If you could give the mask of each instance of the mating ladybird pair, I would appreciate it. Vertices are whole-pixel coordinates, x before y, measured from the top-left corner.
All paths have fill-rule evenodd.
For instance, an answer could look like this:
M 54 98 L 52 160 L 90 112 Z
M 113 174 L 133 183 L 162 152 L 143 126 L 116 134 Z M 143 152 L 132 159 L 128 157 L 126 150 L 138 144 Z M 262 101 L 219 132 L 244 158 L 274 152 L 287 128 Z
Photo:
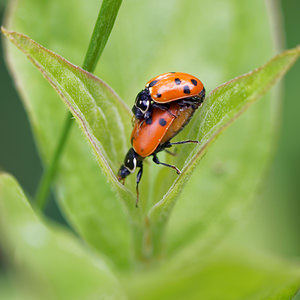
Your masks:
M 175 169 L 178 175 L 180 171 L 176 166 L 160 162 L 157 156 L 158 152 L 165 150 L 175 144 L 198 143 L 198 141 L 188 140 L 171 143 L 170 140 L 180 132 L 189 121 L 197 108 L 201 105 L 205 97 L 205 90 L 201 81 L 195 77 L 186 73 L 174 72 L 170 72 L 158 76 L 146 83 L 145 89 L 140 92 L 137 96 L 132 110 L 135 116 L 135 122 L 131 137 L 132 148 L 128 152 L 125 157 L 124 163 L 120 168 L 118 174 L 118 181 L 123 180 L 138 167 L 139 169 L 136 181 L 136 189 L 137 195 L 136 206 L 138 205 L 139 197 L 139 191 L 138 186 L 142 176 L 143 170 L 143 159 L 152 155 L 154 163 L 159 164 Z

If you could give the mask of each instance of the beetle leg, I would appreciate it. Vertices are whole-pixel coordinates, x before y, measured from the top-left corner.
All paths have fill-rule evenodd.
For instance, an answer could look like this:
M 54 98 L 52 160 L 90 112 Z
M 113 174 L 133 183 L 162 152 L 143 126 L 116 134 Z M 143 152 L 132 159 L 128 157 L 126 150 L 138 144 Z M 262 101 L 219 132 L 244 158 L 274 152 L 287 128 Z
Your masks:
M 137 195 L 136 202 L 136 207 L 138 207 L 139 197 L 139 190 L 138 186 L 142 176 L 143 172 L 143 166 L 142 164 L 138 172 L 136 180 L 136 191 Z
M 169 144 L 168 146 L 171 147 L 169 146 L 180 144 L 193 143 L 197 144 L 201 142 L 194 140 L 184 140 L 186 141 L 182 141 L 170 143 Z
M 175 169 L 178 175 L 182 173 L 181 172 L 176 166 L 160 162 L 156 154 L 153 154 L 153 162 L 157 164 L 159 164 Z

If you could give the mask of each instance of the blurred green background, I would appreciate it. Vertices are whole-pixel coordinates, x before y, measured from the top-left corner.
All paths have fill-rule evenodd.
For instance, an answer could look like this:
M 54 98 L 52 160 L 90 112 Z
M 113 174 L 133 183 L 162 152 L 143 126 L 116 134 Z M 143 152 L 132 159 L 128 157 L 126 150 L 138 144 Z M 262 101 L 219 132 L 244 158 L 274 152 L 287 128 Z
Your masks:
M 300 257 L 300 220 L 299 216 L 300 208 L 300 188 L 299 184 L 300 174 L 300 142 L 298 130 L 300 129 L 300 119 L 298 115 L 300 111 L 299 93 L 300 63 L 298 62 L 284 79 L 283 107 L 282 120 L 278 120 L 282 125 L 278 146 L 274 151 L 274 161 L 266 176 L 266 180 L 261 187 L 256 204 L 243 225 L 239 227 L 233 235 L 233 239 L 259 247 L 262 247 L 282 255 L 294 257 Z M 14 175 L 28 194 L 33 196 L 42 172 L 42 166 L 36 150 L 27 118 L 20 100 L 17 94 L 12 80 L 5 65 L 3 54 L 2 41 L 0 41 L 0 84 L 1 89 L 0 114 L 0 137 L 1 141 L 0 152 L 0 168 Z M 283 0 L 279 3 L 281 7 L 283 29 L 285 38 L 285 48 L 292 48 L 300 41 L 299 37 L 300 19 L 299 20 L 300 2 L 296 0 Z M 62 222 L 63 220 L 53 200 L 47 208 L 48 215 Z M 0 23 L 2 24 L 6 1 L 1 0 L 0 5 Z

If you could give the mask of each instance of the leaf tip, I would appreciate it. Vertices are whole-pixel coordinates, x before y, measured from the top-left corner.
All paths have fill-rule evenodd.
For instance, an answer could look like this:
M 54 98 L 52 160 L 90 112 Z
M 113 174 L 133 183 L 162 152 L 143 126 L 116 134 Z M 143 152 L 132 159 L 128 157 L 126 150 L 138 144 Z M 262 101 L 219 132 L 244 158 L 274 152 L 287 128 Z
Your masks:
M 7 30 L 4 26 L 1 26 L 1 31 L 3 34 L 4 35 L 8 38 L 10 38 L 11 34 L 12 36 L 13 31 L 11 31 Z
M 1 27 L 1 32 L 6 35 L 8 32 L 6 28 L 2 26 Z

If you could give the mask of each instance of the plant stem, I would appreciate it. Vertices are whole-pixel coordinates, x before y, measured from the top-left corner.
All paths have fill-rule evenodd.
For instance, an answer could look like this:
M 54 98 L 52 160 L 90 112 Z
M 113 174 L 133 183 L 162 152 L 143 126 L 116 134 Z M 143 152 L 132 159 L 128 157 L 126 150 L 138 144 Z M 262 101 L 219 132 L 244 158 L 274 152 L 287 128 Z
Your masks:
M 42 211 L 45 207 L 52 181 L 58 166 L 60 158 L 66 143 L 70 130 L 72 123 L 72 114 L 68 111 L 67 116 L 65 121 L 63 129 L 56 148 L 52 158 L 50 164 L 49 168 L 44 171 L 39 185 L 36 193 L 35 202 L 39 210 Z
M 102 53 L 106 44 L 112 29 L 119 9 L 122 2 L 122 0 L 103 0 L 90 42 L 87 51 L 82 68 L 89 72 L 93 72 Z M 66 144 L 72 125 L 72 114 L 68 112 L 60 137 L 49 166 L 44 172 L 38 186 L 35 198 L 35 202 L 39 210 L 43 211 L 46 205 L 51 185 L 59 164 L 59 162 Z
M 113 27 L 118 11 L 123 0 L 103 0 L 97 20 L 94 29 L 83 64 L 83 69 L 84 69 L 90 72 L 93 72 L 96 66 L 97 62 L 101 55 L 107 42 L 109 36 Z

